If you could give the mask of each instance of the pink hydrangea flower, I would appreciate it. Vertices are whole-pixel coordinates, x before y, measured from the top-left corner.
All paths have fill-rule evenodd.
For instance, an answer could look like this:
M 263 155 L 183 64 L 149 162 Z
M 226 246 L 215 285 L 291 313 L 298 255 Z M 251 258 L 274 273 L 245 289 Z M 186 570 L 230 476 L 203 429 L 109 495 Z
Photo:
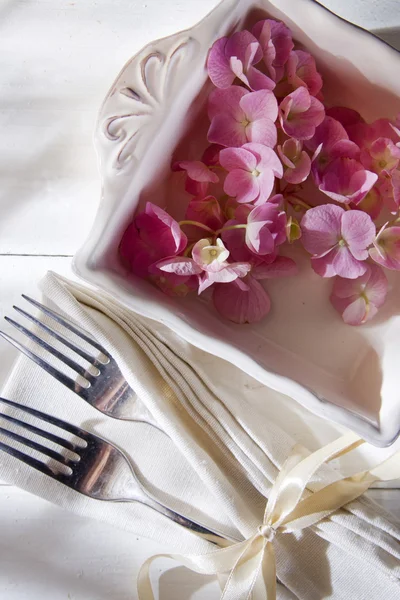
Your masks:
M 391 270 L 400 270 L 400 226 L 393 226 L 391 227 L 383 226 L 376 237 L 373 248 L 370 249 L 369 253 L 372 259 L 379 264 Z
M 277 149 L 280 158 L 283 164 L 286 168 L 284 172 L 284 178 L 288 183 L 297 184 L 304 182 L 307 178 L 310 172 L 311 166 L 311 160 L 308 154 L 303 149 L 303 145 L 302 141 L 291 138 L 284 142 L 283 146 L 279 145 Z
M 155 267 L 166 273 L 171 273 L 183 277 L 198 276 L 199 285 L 198 290 L 199 294 L 215 283 L 229 283 L 240 277 L 245 277 L 251 269 L 251 264 L 242 262 L 228 263 L 229 252 L 225 247 L 221 239 L 217 239 L 214 246 L 209 239 L 201 239 L 194 246 L 192 250 L 192 258 L 179 256 L 167 258 L 157 263 Z
M 180 161 L 175 163 L 171 166 L 173 171 L 186 171 L 187 175 L 185 187 L 186 191 L 191 194 L 197 196 L 203 196 L 207 193 L 208 185 L 211 183 L 218 183 L 219 177 L 206 165 L 200 161 Z
M 189 203 L 186 212 L 185 219 L 195 221 L 203 224 L 215 231 L 221 228 L 225 220 L 218 200 L 213 196 L 210 195 L 203 198 L 195 197 Z
M 289 57 L 291 51 L 294 46 L 290 29 L 285 26 L 282 22 L 267 19 L 256 23 L 252 30 L 253 35 L 257 38 L 261 47 L 263 54 L 263 59 L 268 72 L 271 78 L 276 82 L 280 81 L 284 74 L 284 67 Z
M 249 275 L 243 281 L 239 279 L 226 285 L 215 285 L 213 293 L 213 305 L 221 316 L 237 324 L 252 323 L 258 322 L 269 313 L 271 304 L 270 299 L 267 293 L 260 283 L 254 278 Z
M 184 297 L 190 292 L 198 289 L 198 276 L 194 275 L 180 275 L 176 273 L 163 271 L 155 264 L 150 265 L 148 272 L 151 280 L 167 295 L 175 297 Z
M 378 178 L 377 174 L 365 169 L 362 164 L 354 159 L 346 158 L 339 158 L 334 160 L 324 172 L 319 189 L 331 198 L 337 202 L 347 204 L 351 202 L 357 205 L 361 202 L 374 185 Z
M 378 174 L 384 171 L 389 174 L 399 166 L 400 158 L 400 149 L 391 139 L 382 137 L 375 140 L 369 147 L 362 150 L 360 160 L 364 167 Z
M 289 56 L 286 67 L 288 83 L 296 89 L 302 86 L 306 87 L 312 96 L 316 96 L 320 91 L 322 87 L 322 78 L 317 70 L 315 60 L 310 54 L 301 50 L 292 50 Z
M 367 266 L 364 262 L 368 257 L 368 248 L 374 240 L 376 233 L 375 227 L 369 215 L 361 211 L 355 210 L 347 211 L 338 206 L 331 204 L 327 204 L 312 208 L 306 212 L 301 221 L 302 239 L 303 246 L 312 256 L 311 263 L 315 272 L 323 277 L 330 277 L 337 275 L 345 278 L 354 279 L 364 274 Z
M 263 145 L 256 143 L 248 143 L 239 148 L 227 148 L 220 151 L 220 165 L 227 170 L 228 174 L 224 183 L 224 189 L 225 193 L 232 197 L 236 198 L 237 202 L 242 203 L 254 202 L 260 204 L 266 202 L 273 188 L 275 177 L 281 178 L 283 174 L 283 169 L 278 157 L 272 149 Z
M 281 102 L 279 109 L 279 113 L 280 123 L 283 130 L 287 135 L 296 139 L 303 140 L 309 139 L 314 135 L 316 127 L 323 121 L 325 115 L 324 108 L 321 102 L 312 96 L 305 87 L 300 87 L 285 97 Z
M 215 42 L 210 50 L 207 62 L 208 73 L 211 80 L 217 88 L 226 88 L 233 84 L 236 77 L 252 90 L 271 89 L 275 88 L 275 82 L 252 65 L 259 63 L 262 58 L 262 50 L 256 38 L 248 31 L 244 30 L 233 34 L 230 38 L 226 37 L 220 38 Z
M 248 142 L 256 142 L 272 147 L 276 146 L 277 132 L 274 122 L 278 114 L 278 105 L 274 94 L 268 90 L 261 90 L 254 92 L 249 92 L 242 87 L 236 86 L 231 86 L 225 89 L 217 89 L 209 96 L 208 112 L 211 123 L 208 133 L 208 140 L 226 147 L 239 147 Z
M 397 213 L 400 207 L 400 170 L 395 170 L 390 174 L 386 173 L 382 173 L 380 179 L 378 183 L 380 193 L 382 197 L 383 201 L 387 207 L 393 214 Z
M 148 202 L 144 212 L 138 214 L 131 225 L 127 229 L 124 234 L 119 249 L 121 257 L 129 264 L 133 273 L 142 277 L 146 277 L 151 264 L 167 256 L 175 256 L 185 249 L 187 242 L 187 238 L 181 230 L 178 223 L 165 211 L 152 203 Z
M 386 277 L 382 270 L 376 265 L 367 265 L 366 273 L 356 279 L 351 280 L 338 277 L 335 281 L 330 299 L 333 306 L 342 315 L 343 321 L 347 324 L 356 326 L 367 322 L 375 316 L 378 310 L 384 303 L 387 295 L 388 287 L 388 282 Z
M 261 263 L 253 267 L 251 273 L 243 279 L 238 279 L 234 282 L 223 286 L 218 284 L 214 287 L 213 298 L 214 305 L 218 312 L 225 318 L 238 324 L 249 323 L 256 323 L 269 313 L 270 307 L 270 299 L 266 291 L 259 282 L 260 280 L 297 275 L 297 267 L 292 259 L 277 256 L 272 264 Z
M 229 249 L 232 249 L 235 259 L 236 257 L 236 252 L 240 252 L 245 261 L 251 259 L 251 255 L 246 252 L 245 248 L 255 255 L 262 255 L 271 254 L 276 251 L 276 247 L 283 243 L 286 239 L 286 213 L 280 210 L 276 204 L 268 202 L 260 206 L 254 208 L 245 204 L 241 208 L 248 210 L 237 210 L 235 215 L 236 219 L 227 222 L 224 229 L 221 234 L 224 241 Z
M 349 140 L 347 132 L 340 122 L 327 115 L 322 123 L 316 129 L 313 137 L 305 142 L 306 147 L 313 152 L 312 165 L 312 171 L 316 184 L 320 186 L 323 175 L 329 165 L 334 159 L 344 157 L 358 159 L 360 154 L 360 149 L 355 143 Z

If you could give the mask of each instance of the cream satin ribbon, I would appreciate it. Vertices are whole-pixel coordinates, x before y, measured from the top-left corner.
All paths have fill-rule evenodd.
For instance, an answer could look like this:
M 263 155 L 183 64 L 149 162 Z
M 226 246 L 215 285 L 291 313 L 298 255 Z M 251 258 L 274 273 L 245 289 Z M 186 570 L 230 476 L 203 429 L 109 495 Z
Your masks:
M 139 600 L 154 600 L 149 574 L 151 563 L 158 558 L 172 558 L 197 573 L 218 575 L 229 573 L 228 579 L 226 583 L 220 600 L 248 600 L 252 597 L 257 600 L 276 600 L 276 565 L 273 541 L 277 533 L 292 533 L 310 527 L 361 495 L 376 481 L 386 481 L 400 477 L 400 451 L 372 469 L 334 482 L 312 492 L 305 489 L 311 478 L 322 465 L 349 452 L 365 442 L 356 435 L 349 433 L 311 454 L 303 447 L 296 445 L 284 465 L 271 489 L 265 510 L 263 522 L 251 538 L 203 555 L 192 556 L 169 554 L 157 555 L 149 558 L 142 566 L 138 576 L 138 592 Z

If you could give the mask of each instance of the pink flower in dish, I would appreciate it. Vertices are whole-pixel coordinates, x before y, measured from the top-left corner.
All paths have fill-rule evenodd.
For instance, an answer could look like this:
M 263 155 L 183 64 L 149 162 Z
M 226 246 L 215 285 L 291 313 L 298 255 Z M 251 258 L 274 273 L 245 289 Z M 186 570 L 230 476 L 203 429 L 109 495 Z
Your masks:
M 388 290 L 388 282 L 386 277 L 382 270 L 376 265 L 367 265 L 366 272 L 361 276 L 353 280 L 345 279 L 339 277 L 335 280 L 330 300 L 335 309 L 342 315 L 343 321 L 347 324 L 356 326 L 365 323 L 374 317 L 380 307 L 384 304 Z
M 185 187 L 186 191 L 191 194 L 197 196 L 197 195 L 202 196 L 207 193 L 208 185 L 211 183 L 218 183 L 219 177 L 206 165 L 200 161 L 180 161 L 172 164 L 172 171 L 186 171 L 187 177 Z
M 233 281 L 239 277 L 244 277 L 251 270 L 251 264 L 243 262 L 228 263 L 229 252 L 224 245 L 222 239 L 217 239 L 215 245 L 210 243 L 210 239 L 203 239 L 196 243 L 192 250 L 194 268 L 199 269 L 201 274 L 199 278 L 199 294 L 214 283 L 228 283 Z
M 165 211 L 152 203 L 148 202 L 144 212 L 138 214 L 131 225 L 127 229 L 124 234 L 119 249 L 121 257 L 129 264 L 133 273 L 142 277 L 146 277 L 151 264 L 167 256 L 175 256 L 185 249 L 187 242 L 187 238 L 181 230 L 178 223 Z
M 376 237 L 373 248 L 370 249 L 369 253 L 372 259 L 379 264 L 391 270 L 400 270 L 400 226 L 393 226 L 391 227 L 383 226 Z
M 250 212 L 236 210 L 236 219 L 227 222 L 224 229 L 221 234 L 224 241 L 229 249 L 233 249 L 234 259 L 237 255 L 237 251 L 240 251 L 241 260 L 250 260 L 252 255 L 246 252 L 246 248 L 255 255 L 262 255 L 271 254 L 275 252 L 277 246 L 283 243 L 286 239 L 286 213 L 280 210 L 276 204 L 268 202 L 260 206 L 253 208 L 252 206 L 242 205 L 245 208 L 251 208 Z
M 301 221 L 302 239 L 303 246 L 312 256 L 311 261 L 314 271 L 322 277 L 330 277 L 337 275 L 345 278 L 354 279 L 365 273 L 366 267 L 365 261 L 368 257 L 368 248 L 374 240 L 376 233 L 375 227 L 369 215 L 361 211 L 355 210 L 347 211 L 338 206 L 331 204 L 327 204 L 312 208 L 306 212 Z
M 226 88 L 233 84 L 236 77 L 252 90 L 271 89 L 275 88 L 275 82 L 253 66 L 262 60 L 262 51 L 260 45 L 255 37 L 248 31 L 244 30 L 233 34 L 231 37 L 224 37 L 219 39 L 215 42 L 210 50 L 207 62 L 208 73 L 211 80 L 217 88 Z
M 256 142 L 272 147 L 276 146 L 277 132 L 274 122 L 278 114 L 277 100 L 272 92 L 268 90 L 261 90 L 254 92 L 249 92 L 242 87 L 235 86 L 224 89 L 217 89 L 209 96 L 208 112 L 211 123 L 208 133 L 208 140 L 226 147 L 238 147 L 248 142 Z
M 285 26 L 282 22 L 267 19 L 256 23 L 252 30 L 253 35 L 257 38 L 261 47 L 263 54 L 263 59 L 268 72 L 271 78 L 277 83 L 284 75 L 284 67 L 289 57 L 291 51 L 294 46 L 290 29 Z
M 210 195 L 203 198 L 196 197 L 192 199 L 188 205 L 186 212 L 185 219 L 195 221 L 203 224 L 215 231 L 221 228 L 225 220 L 223 216 L 220 204 L 215 197 Z
M 292 50 L 289 56 L 286 67 L 287 77 L 288 83 L 296 89 L 302 86 L 306 87 L 312 96 L 316 96 L 320 91 L 322 87 L 322 78 L 317 70 L 315 60 L 310 54 L 301 50 Z
M 345 157 L 359 159 L 360 150 L 356 144 L 348 139 L 348 134 L 342 125 L 337 121 L 328 115 L 316 129 L 313 137 L 305 142 L 306 147 L 313 152 L 312 165 L 312 171 L 316 184 L 320 186 L 323 175 L 329 165 L 334 159 Z
M 384 171 L 389 174 L 399 166 L 400 158 L 400 149 L 391 139 L 382 137 L 375 140 L 369 147 L 362 150 L 360 160 L 364 167 L 378 174 Z
M 394 214 L 396 214 L 400 207 L 400 170 L 395 170 L 390 174 L 386 173 L 382 173 L 380 179 L 378 183 L 380 193 L 382 197 L 383 201 L 389 210 Z
M 307 178 L 310 172 L 311 166 L 311 160 L 308 154 L 303 149 L 303 145 L 302 141 L 291 138 L 286 140 L 283 145 L 277 148 L 279 156 L 283 164 L 286 168 L 284 172 L 284 178 L 288 183 L 297 184 L 304 182 Z
M 281 162 L 275 152 L 270 148 L 258 143 L 248 143 L 239 148 L 227 148 L 220 151 L 220 165 L 227 170 L 228 174 L 224 183 L 224 189 L 225 193 L 232 197 L 236 198 L 237 202 L 242 203 L 246 203 L 255 201 L 256 205 L 266 202 L 274 186 L 275 177 L 281 178 L 283 174 L 283 170 Z
M 191 291 L 197 290 L 198 286 L 198 276 L 194 274 L 180 274 L 173 272 L 167 272 L 162 270 L 158 265 L 162 265 L 165 261 L 168 262 L 172 259 L 165 259 L 149 266 L 149 275 L 151 280 L 167 295 L 177 297 L 184 297 Z M 181 269 L 183 273 L 185 269 Z
M 216 309 L 221 316 L 237 324 L 252 323 L 258 322 L 269 313 L 271 304 L 269 296 L 260 283 L 254 278 L 249 275 L 244 280 L 238 279 L 232 283 L 224 285 L 217 284 L 214 288 L 213 295 L 213 302 Z
M 279 113 L 280 123 L 283 130 L 287 135 L 296 139 L 303 140 L 309 139 L 314 135 L 316 127 L 323 121 L 325 114 L 323 104 L 311 95 L 305 87 L 300 87 L 285 97 L 281 102 L 279 109 Z
M 383 207 L 383 199 L 381 194 L 377 186 L 374 186 L 366 195 L 361 202 L 356 205 L 351 205 L 350 204 L 351 208 L 356 208 L 365 212 L 374 220 L 378 218 L 380 214 Z
M 333 161 L 324 172 L 319 189 L 331 198 L 337 202 L 347 204 L 351 202 L 357 205 L 361 202 L 374 185 L 378 178 L 377 174 L 365 169 L 361 163 L 354 159 L 346 158 L 338 158 Z

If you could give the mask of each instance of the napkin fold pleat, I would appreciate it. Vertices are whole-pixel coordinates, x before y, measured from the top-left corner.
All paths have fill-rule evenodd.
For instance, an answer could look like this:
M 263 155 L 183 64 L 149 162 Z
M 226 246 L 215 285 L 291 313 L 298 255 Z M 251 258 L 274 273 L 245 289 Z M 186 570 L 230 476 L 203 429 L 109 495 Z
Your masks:
M 192 514 L 243 538 L 251 536 L 260 522 L 271 487 L 296 441 L 270 418 L 271 403 L 279 402 L 280 394 L 261 385 L 259 392 L 266 399 L 261 408 L 250 406 L 240 385 L 240 375 L 235 367 L 190 345 L 163 325 L 136 315 L 109 295 L 49 273 L 42 283 L 42 290 L 50 306 L 67 315 L 92 334 L 115 358 L 125 377 L 140 399 L 165 431 L 167 436 L 145 425 L 116 421 L 101 415 L 22 357 L 2 394 L 65 419 L 93 430 L 118 444 L 133 459 L 142 461 L 146 479 L 151 489 L 181 508 L 193 505 Z M 340 600 L 396 600 L 400 595 L 400 528 L 375 504 L 362 496 L 323 521 L 303 531 L 277 537 L 275 548 L 278 579 L 277 597 L 283 600 L 320 600 L 325 597 Z M 53 481 L 24 467 L 18 467 L 15 458 L 2 459 L 1 476 L 10 482 L 69 507 L 81 514 L 103 519 L 161 542 L 167 551 L 194 552 L 208 550 L 210 545 L 145 507 L 134 504 L 119 506 L 83 498 Z M 310 490 L 335 480 L 335 470 L 328 465 L 311 481 Z M 178 475 L 173 475 L 174 460 Z

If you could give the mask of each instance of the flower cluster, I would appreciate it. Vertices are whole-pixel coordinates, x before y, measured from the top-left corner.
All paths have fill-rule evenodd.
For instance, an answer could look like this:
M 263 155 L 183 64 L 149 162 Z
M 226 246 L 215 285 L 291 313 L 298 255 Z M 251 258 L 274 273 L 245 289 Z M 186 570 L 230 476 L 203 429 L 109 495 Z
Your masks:
M 400 122 L 383 119 L 368 124 L 355 110 L 343 107 L 326 108 L 322 94 L 323 82 L 313 57 L 302 49 L 296 48 L 290 31 L 283 23 L 267 19 L 255 24 L 251 31 L 245 30 L 217 40 L 209 51 L 207 69 L 213 88 L 208 98 L 208 144 L 199 160 L 176 160 L 171 170 L 181 172 L 188 198 L 183 220 L 178 221 L 162 209 L 149 202 L 125 232 L 120 247 L 120 256 L 134 274 L 150 279 L 167 294 L 181 296 L 193 291 L 210 294 L 216 310 L 224 317 L 236 323 L 257 322 L 270 311 L 270 299 L 262 280 L 297 274 L 297 266 L 293 260 L 281 254 L 287 244 L 299 243 L 309 253 L 312 268 L 321 277 L 334 279 L 330 301 L 346 323 L 357 326 L 372 318 L 385 300 L 389 286 L 383 268 L 400 271 Z

